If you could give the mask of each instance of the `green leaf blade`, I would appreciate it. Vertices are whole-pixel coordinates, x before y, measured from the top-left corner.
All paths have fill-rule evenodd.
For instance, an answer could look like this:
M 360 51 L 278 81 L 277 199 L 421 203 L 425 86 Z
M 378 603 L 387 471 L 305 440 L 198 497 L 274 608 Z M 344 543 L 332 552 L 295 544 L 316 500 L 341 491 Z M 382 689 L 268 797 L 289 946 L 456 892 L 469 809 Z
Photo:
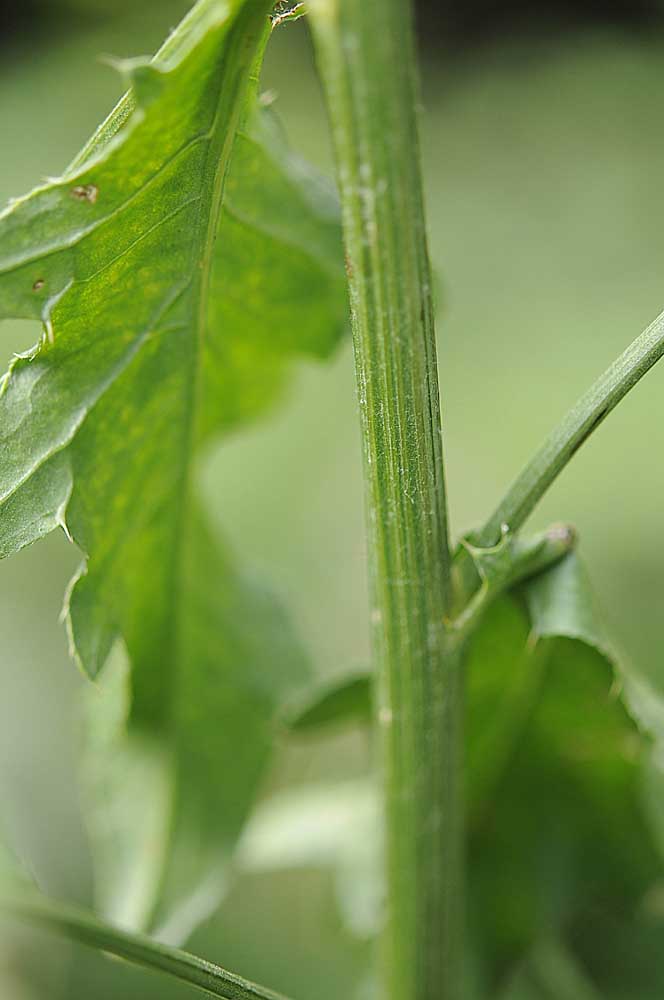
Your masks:
M 542 573 L 521 584 L 516 594 L 504 597 L 486 614 L 469 655 L 471 741 L 478 767 L 470 770 L 475 812 L 470 840 L 476 919 L 486 943 L 488 966 L 501 968 L 518 960 L 540 937 L 566 933 L 573 927 L 582 938 L 608 913 L 633 921 L 644 896 L 659 878 L 660 862 L 642 799 L 643 766 L 649 755 L 649 745 L 639 727 L 643 721 L 634 713 L 628 689 L 630 669 L 619 661 L 594 604 L 585 571 L 573 552 Z M 489 901 L 503 900 L 495 911 Z
M 277 601 L 248 581 L 206 527 L 195 494 L 202 444 L 265 411 L 281 389 L 293 359 L 327 357 L 340 338 L 346 308 L 335 198 L 286 149 L 273 125 L 255 113 L 256 75 L 270 27 L 266 0 L 201 0 L 152 63 L 140 59 L 122 65 L 132 89 L 65 175 L 11 205 L 0 217 L 0 316 L 40 317 L 45 335 L 32 353 L 14 360 L 0 393 L 0 555 L 8 555 L 60 525 L 87 557 L 67 596 L 67 617 L 72 650 L 86 674 L 103 682 L 104 665 L 116 643 L 125 646 L 131 665 L 127 690 L 98 700 L 95 719 L 109 713 L 118 719 L 104 765 L 94 764 L 98 782 L 122 798 L 112 758 L 140 761 L 139 745 L 150 749 L 162 795 L 145 795 L 146 823 L 139 822 L 126 854 L 130 868 L 145 849 L 145 830 L 161 830 L 167 843 L 126 922 L 165 926 L 195 898 L 205 896 L 208 912 L 225 888 L 224 869 L 267 765 L 282 711 L 307 683 L 310 666 Z M 117 849 L 107 843 L 95 843 L 100 887 L 117 873 Z M 127 833 L 128 817 L 114 822 Z

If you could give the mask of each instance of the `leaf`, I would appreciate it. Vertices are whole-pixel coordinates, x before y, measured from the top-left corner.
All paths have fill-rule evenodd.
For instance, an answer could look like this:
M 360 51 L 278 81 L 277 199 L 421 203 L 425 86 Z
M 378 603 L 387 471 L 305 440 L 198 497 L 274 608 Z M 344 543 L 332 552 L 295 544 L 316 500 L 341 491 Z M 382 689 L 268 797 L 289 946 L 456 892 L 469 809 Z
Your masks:
M 474 543 L 472 534 L 462 540 L 460 548 L 456 554 L 457 560 L 465 555 L 464 551 L 470 555 L 478 577 L 482 582 L 481 591 L 493 591 L 497 595 L 523 580 L 539 578 L 550 567 L 555 565 L 572 550 L 576 542 L 576 533 L 570 525 L 557 524 L 533 536 L 514 535 L 506 531 L 497 545 L 490 547 L 481 547 Z
M 518 739 L 540 695 L 545 661 L 542 651 L 528 644 L 529 624 L 522 608 L 510 597 L 504 596 L 489 607 L 481 626 L 471 642 L 466 671 L 468 716 L 466 746 L 468 811 L 471 816 L 481 810 L 505 772 Z
M 273 25 L 280 24 L 290 20 L 296 20 L 302 17 L 306 14 L 306 4 L 303 2 L 296 2 L 296 0 L 278 0 L 273 9 L 272 18 Z
M 599 1000 L 600 995 L 563 943 L 557 939 L 544 940 L 538 944 L 505 991 L 501 993 L 500 1000 Z
M 511 735 L 510 750 L 488 796 L 477 805 L 471 829 L 472 912 L 491 967 L 496 971 L 517 960 L 541 934 L 555 933 L 577 921 L 586 926 L 593 925 L 593 910 L 633 915 L 643 895 L 660 875 L 661 864 L 640 803 L 641 762 L 646 747 L 619 699 L 611 691 L 611 676 L 602 660 L 588 647 L 565 639 L 549 644 L 547 660 L 540 667 L 539 689 L 529 711 Z
M 517 705 L 537 689 L 543 661 L 553 660 L 563 666 L 565 659 L 581 658 L 586 663 L 596 662 L 594 670 L 606 679 L 607 690 L 613 683 L 612 701 L 620 693 L 634 721 L 656 741 L 664 730 L 664 702 L 648 681 L 619 659 L 597 610 L 587 574 L 577 554 L 572 552 L 542 572 L 530 576 L 501 601 L 498 607 L 480 627 L 473 640 L 469 672 L 471 720 L 475 719 L 475 733 L 471 733 L 470 746 L 471 762 L 486 745 L 486 764 L 495 771 L 501 758 L 494 741 L 501 732 L 506 740 L 515 698 Z M 519 611 L 515 596 L 525 597 L 527 620 Z M 575 691 L 569 681 L 562 694 Z
M 307 662 L 277 603 L 236 568 L 233 558 L 208 531 L 196 500 L 197 465 L 203 444 L 263 412 L 274 399 L 293 358 L 328 356 L 343 329 L 346 307 L 336 203 L 324 185 L 287 151 L 274 121 L 256 113 L 255 76 L 269 28 L 266 0 L 200 0 L 153 61 L 137 60 L 122 65 L 132 89 L 65 175 L 11 204 L 0 217 L 0 316 L 42 318 L 45 336 L 32 352 L 13 361 L 0 394 L 0 555 L 8 555 L 60 525 L 87 556 L 67 598 L 67 618 L 73 653 L 87 674 L 115 693 L 98 699 L 97 728 L 106 733 L 108 773 L 99 772 L 99 753 L 88 754 L 100 797 L 111 797 L 105 821 L 96 808 L 93 828 L 111 830 L 96 843 L 100 894 L 135 878 L 148 851 L 155 860 L 123 914 L 112 903 L 113 917 L 127 924 L 146 923 L 184 929 L 209 910 L 223 891 L 226 863 L 266 768 L 279 716 L 310 680 Z M 102 668 L 120 641 L 132 668 L 107 680 Z M 122 845 L 112 848 L 114 830 L 122 834 Z
M 617 663 L 617 658 L 596 609 L 589 581 L 584 568 L 576 553 L 571 553 L 554 566 L 525 584 L 524 592 L 534 634 L 539 638 L 560 636 L 580 641 L 594 648 L 611 664 Z
M 596 983 L 600 996 L 609 1000 L 659 1000 L 664 994 L 664 964 L 662 960 L 662 932 L 664 928 L 662 908 L 662 886 L 660 881 L 647 896 L 635 917 L 628 919 L 621 913 L 595 914 L 591 927 L 582 925 L 574 929 L 574 943 L 583 965 Z
M 470 744 L 476 760 L 484 742 L 483 766 L 490 776 L 478 791 L 471 830 L 472 907 L 475 924 L 494 972 L 517 960 L 538 938 L 577 924 L 589 933 L 600 914 L 634 915 L 642 897 L 658 877 L 661 867 L 641 799 L 641 769 L 649 747 L 622 703 L 615 655 L 597 615 L 582 567 L 573 553 L 523 586 L 530 624 L 513 598 L 505 598 L 488 613 L 473 644 L 469 666 Z M 473 726 L 473 718 L 487 726 L 488 736 Z
M 664 741 L 664 692 L 657 690 L 653 683 L 616 651 L 598 614 L 587 574 L 577 555 L 572 553 L 550 570 L 526 584 L 524 590 L 534 634 L 540 638 L 559 636 L 580 642 L 594 650 L 616 673 L 616 681 L 628 710 L 639 727 L 652 738 L 661 758 Z
M 349 781 L 332 785 L 307 786 L 282 793 L 260 804 L 245 829 L 237 853 L 237 864 L 244 872 L 255 873 L 311 868 L 329 868 L 334 871 L 336 893 L 340 911 L 346 925 L 358 938 L 371 938 L 380 929 L 384 895 L 382 873 L 382 852 L 380 812 L 377 790 L 369 781 Z
M 369 669 L 364 668 L 311 686 L 300 700 L 289 709 L 287 723 L 290 731 L 296 734 L 308 734 L 329 726 L 347 724 L 354 721 L 363 724 L 369 724 L 371 717 L 371 687 Z

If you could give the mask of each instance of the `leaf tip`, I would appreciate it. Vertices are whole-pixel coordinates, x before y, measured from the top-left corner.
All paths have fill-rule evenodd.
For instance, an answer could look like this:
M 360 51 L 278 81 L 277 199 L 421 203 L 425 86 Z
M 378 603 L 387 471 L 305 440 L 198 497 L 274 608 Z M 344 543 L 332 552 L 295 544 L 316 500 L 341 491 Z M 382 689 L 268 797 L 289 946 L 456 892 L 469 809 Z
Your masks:
M 306 14 L 306 4 L 303 2 L 293 2 L 293 0 L 279 0 L 274 6 L 270 16 L 271 25 L 273 29 L 286 22 L 297 20 Z

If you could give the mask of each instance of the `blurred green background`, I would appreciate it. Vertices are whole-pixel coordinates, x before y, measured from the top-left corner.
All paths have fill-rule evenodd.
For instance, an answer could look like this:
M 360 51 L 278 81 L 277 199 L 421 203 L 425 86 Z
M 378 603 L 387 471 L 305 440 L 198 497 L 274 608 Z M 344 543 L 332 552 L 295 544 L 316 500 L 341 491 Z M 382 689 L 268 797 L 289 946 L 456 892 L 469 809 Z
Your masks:
M 664 28 L 657 3 L 606 4 L 600 14 L 587 4 L 447 4 L 422 2 L 423 70 L 422 138 L 432 254 L 440 285 L 439 344 L 448 476 L 454 532 L 473 526 L 488 511 L 530 452 L 582 390 L 664 306 Z M 247 429 L 211 457 L 203 483 L 211 508 L 238 551 L 260 568 L 283 594 L 320 673 L 331 673 L 367 659 L 367 642 L 361 474 L 351 355 L 348 345 L 330 367 L 302 365 L 280 410 L 265 424 Z M 0 788 L 2 821 L 46 889 L 77 901 L 89 899 L 90 869 L 77 799 L 78 694 L 84 683 L 69 660 L 57 613 L 78 555 L 59 536 L 0 564 Z M 97 58 L 152 52 L 188 6 L 185 0 L 43 2 L 9 6 L 0 13 L 0 203 L 63 168 L 122 91 L 117 76 Z M 604 612 L 624 652 L 664 686 L 664 650 L 660 618 L 664 588 L 664 369 L 654 371 L 593 439 L 551 492 L 534 520 L 575 522 Z M 336 914 L 330 879 L 316 873 L 243 880 L 220 914 L 193 942 L 194 949 L 290 994 L 322 1000 L 350 996 L 366 974 L 369 946 L 352 938 Z M 7 927 L 0 935 L 1 1000 L 96 1000 L 188 997 L 190 991 L 44 937 Z M 279 94 L 278 107 L 296 146 L 315 163 L 330 168 L 327 128 L 302 23 L 276 33 L 263 82 Z M 358 734 L 318 746 L 284 746 L 272 784 L 359 773 L 367 766 L 367 746 Z M 0 323 L 0 352 L 5 360 L 37 339 L 33 325 Z

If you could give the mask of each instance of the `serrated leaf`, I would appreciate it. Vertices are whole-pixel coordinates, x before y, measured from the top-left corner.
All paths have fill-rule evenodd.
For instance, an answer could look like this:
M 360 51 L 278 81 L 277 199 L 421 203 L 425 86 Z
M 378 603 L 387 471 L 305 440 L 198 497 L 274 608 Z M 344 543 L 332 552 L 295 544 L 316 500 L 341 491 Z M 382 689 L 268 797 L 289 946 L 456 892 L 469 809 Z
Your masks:
M 224 867 L 267 764 L 277 718 L 308 681 L 308 665 L 275 600 L 237 572 L 233 559 L 211 535 L 196 504 L 196 467 L 202 444 L 260 413 L 275 398 L 292 358 L 329 355 L 343 329 L 346 307 L 336 203 L 325 186 L 288 151 L 273 121 L 255 113 L 255 76 L 269 28 L 266 0 L 201 0 L 153 61 L 138 60 L 123 64 L 132 89 L 66 174 L 9 206 L 0 217 L 0 316 L 42 318 L 45 334 L 35 351 L 14 361 L 0 392 L 0 555 L 7 555 L 61 525 L 88 557 L 69 593 L 67 612 L 73 651 L 89 676 L 98 677 L 118 640 L 126 647 L 131 667 L 125 689 L 116 686 L 116 704 L 99 699 L 100 711 L 117 719 L 106 786 L 122 797 L 121 766 L 145 773 L 146 793 L 135 793 L 133 822 L 125 824 L 128 872 L 137 872 L 148 845 L 159 856 L 151 877 L 138 891 L 123 919 L 161 924 L 177 911 L 181 928 L 211 907 L 223 889 Z M 117 857 L 107 864 L 107 836 L 97 851 L 102 886 L 118 876 Z M 119 801 L 109 827 L 123 825 Z
M 599 617 L 588 578 L 584 568 L 577 554 L 571 553 L 546 572 L 527 582 L 523 588 L 534 633 L 539 639 L 558 636 L 578 640 L 594 648 L 611 664 L 618 662 L 603 623 Z
M 524 585 L 524 592 L 535 635 L 541 638 L 559 636 L 582 643 L 589 647 L 615 671 L 617 684 L 626 706 L 639 727 L 653 739 L 658 748 L 664 743 L 664 692 L 660 691 L 623 656 L 618 654 L 598 613 L 589 580 L 585 568 L 576 554 L 572 553 L 548 571 Z

